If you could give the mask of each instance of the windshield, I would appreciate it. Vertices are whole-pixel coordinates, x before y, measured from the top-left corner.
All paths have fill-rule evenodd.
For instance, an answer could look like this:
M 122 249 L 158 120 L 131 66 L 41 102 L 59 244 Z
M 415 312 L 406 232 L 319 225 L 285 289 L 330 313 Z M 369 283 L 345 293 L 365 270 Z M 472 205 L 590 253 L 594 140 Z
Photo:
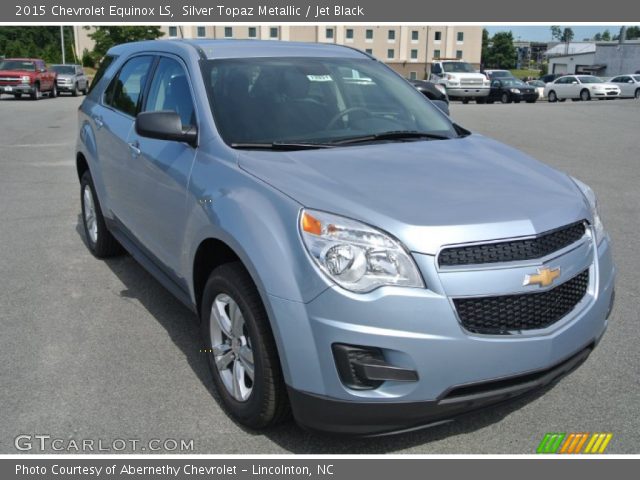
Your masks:
M 75 66 L 61 65 L 55 65 L 51 67 L 54 71 L 60 74 L 67 74 L 74 75 L 75 73 Z
M 634 78 L 636 82 L 640 82 L 640 75 L 634 75 L 633 78 Z
M 506 78 L 508 79 L 503 79 L 501 80 L 503 85 L 506 86 L 526 86 L 526 85 L 523 81 L 513 78 Z
M 535 80 L 527 82 L 530 85 L 538 87 L 544 87 L 545 85 L 543 81 Z
M 581 83 L 585 84 L 598 83 L 603 83 L 603 81 L 601 78 L 593 76 L 580 76 L 582 77 L 578 77 Z
M 512 76 L 511 72 L 507 71 L 495 71 L 490 73 L 490 75 L 497 78 L 508 77 L 512 77 Z
M 203 73 L 211 107 L 220 133 L 227 144 L 260 144 L 287 143 L 328 144 L 350 138 L 393 132 L 417 132 L 441 135 L 448 138 L 457 136 L 452 123 L 420 93 L 406 81 L 379 63 L 370 59 L 320 58 L 248 58 L 203 61 Z
M 455 62 L 443 62 L 443 70 L 446 72 L 452 73 L 456 72 L 461 73 L 475 73 L 473 66 L 465 62 Z
M 31 71 L 35 71 L 35 66 L 34 62 L 17 60 L 6 60 L 4 61 L 0 61 L 0 70 L 18 70 Z

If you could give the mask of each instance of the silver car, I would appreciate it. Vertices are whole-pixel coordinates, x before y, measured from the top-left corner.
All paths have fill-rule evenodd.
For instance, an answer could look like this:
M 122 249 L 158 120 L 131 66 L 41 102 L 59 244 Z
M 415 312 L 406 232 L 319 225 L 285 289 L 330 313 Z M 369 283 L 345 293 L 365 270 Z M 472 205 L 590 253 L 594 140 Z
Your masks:
M 66 64 L 60 64 L 58 65 L 52 65 L 51 69 L 57 72 L 57 87 L 59 93 L 70 93 L 74 96 L 77 96 L 81 93 L 85 95 L 88 91 L 89 86 L 89 82 L 82 66 L 80 65 Z
M 455 123 L 388 66 L 357 50 L 336 45 L 232 40 L 183 40 L 118 45 L 106 54 L 80 110 L 76 158 L 84 230 L 89 250 L 99 259 L 127 250 L 163 285 L 197 315 L 203 332 L 203 346 L 193 345 L 206 359 L 223 406 L 237 421 L 254 428 L 266 428 L 292 415 L 301 425 L 315 430 L 364 435 L 418 428 L 503 401 L 554 382 L 583 362 L 604 334 L 613 303 L 615 270 L 608 236 L 599 215 L 596 197 L 587 185 L 512 148 L 470 131 Z
M 609 82 L 616 85 L 620 88 L 621 93 L 620 97 L 640 99 L 640 74 L 630 74 L 628 75 L 623 75 L 617 76 L 612 78 Z

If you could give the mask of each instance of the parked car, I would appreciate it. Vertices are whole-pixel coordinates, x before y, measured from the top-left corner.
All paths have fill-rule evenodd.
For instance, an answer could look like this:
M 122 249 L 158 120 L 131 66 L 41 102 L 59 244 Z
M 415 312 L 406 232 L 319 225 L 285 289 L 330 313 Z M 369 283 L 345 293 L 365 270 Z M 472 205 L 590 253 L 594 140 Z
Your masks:
M 362 52 L 339 45 L 194 39 L 117 45 L 108 51 L 80 108 L 76 158 L 83 226 L 89 250 L 99 259 L 119 253 L 122 246 L 200 318 L 207 361 L 222 404 L 241 424 L 262 429 L 286 418 L 289 407 L 298 423 L 315 430 L 357 434 L 389 432 L 422 426 L 508 399 L 555 381 L 578 366 L 588 356 L 605 331 L 613 300 L 614 270 L 609 238 L 599 217 L 595 194 L 587 185 L 516 150 L 455 124 L 399 75 Z
M 483 73 L 484 73 L 489 80 L 499 79 L 506 78 L 515 78 L 512 73 L 508 70 L 494 70 L 490 69 L 490 70 L 485 69 Z
M 620 94 L 620 88 L 615 84 L 604 82 L 599 78 L 591 75 L 567 75 L 559 78 L 545 86 L 545 95 L 549 102 L 563 101 L 568 99 L 588 101 L 592 98 L 617 98 Z
M 567 74 L 559 74 L 553 73 L 555 74 L 547 74 L 540 77 L 539 80 L 545 83 L 550 83 L 559 78 Z
M 5 94 L 13 95 L 17 100 L 23 95 L 28 95 L 34 100 L 40 99 L 43 93 L 47 93 L 49 97 L 53 98 L 57 96 L 57 87 L 56 83 L 57 73 L 47 68 L 44 60 L 29 58 L 9 58 L 0 61 L 0 95 Z
M 65 92 L 70 93 L 74 96 L 77 96 L 81 93 L 86 95 L 89 87 L 89 82 L 81 65 L 73 65 L 66 64 L 62 65 L 52 65 L 51 69 L 58 73 L 57 82 L 58 92 L 60 93 Z
M 630 98 L 640 99 L 640 75 L 634 74 L 627 75 L 623 75 L 617 76 L 612 78 L 609 82 L 618 86 L 621 92 L 620 96 Z
M 412 85 L 427 98 L 433 101 L 440 101 L 449 104 L 449 99 L 447 95 L 446 90 L 444 86 L 439 84 L 435 84 L 431 82 L 422 80 L 408 80 Z
M 490 83 L 484 74 L 477 72 L 475 68 L 470 64 L 464 61 L 456 59 L 442 59 L 432 62 L 429 79 L 432 82 L 443 85 L 446 89 L 448 97 L 453 100 L 461 100 L 464 104 L 474 99 L 479 103 L 483 103 L 489 93 Z
M 545 92 L 545 83 L 541 80 L 531 80 L 526 82 L 529 85 L 535 88 L 538 93 L 538 98 L 544 98 Z
M 538 98 L 538 93 L 535 87 L 530 86 L 522 81 L 512 77 L 502 77 L 502 78 L 492 80 L 490 93 L 487 99 L 487 103 L 493 103 L 499 101 L 504 104 L 513 102 L 518 103 L 522 101 L 529 103 L 535 103 Z

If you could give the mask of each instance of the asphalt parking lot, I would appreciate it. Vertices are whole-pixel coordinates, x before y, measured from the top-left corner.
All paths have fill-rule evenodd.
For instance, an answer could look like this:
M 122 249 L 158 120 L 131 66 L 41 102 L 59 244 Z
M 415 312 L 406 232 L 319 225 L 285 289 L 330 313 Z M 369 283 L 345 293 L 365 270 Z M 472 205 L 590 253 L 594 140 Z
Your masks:
M 451 104 L 451 116 L 464 127 L 508 143 L 590 184 L 599 196 L 604 223 L 613 238 L 618 273 L 617 301 L 607 334 L 586 363 L 556 386 L 511 404 L 472 414 L 454 422 L 410 434 L 372 439 L 327 438 L 304 432 L 291 423 L 260 433 L 247 431 L 230 420 L 215 400 L 194 317 L 127 255 L 104 262 L 94 259 L 85 247 L 79 220 L 79 188 L 74 165 L 76 110 L 82 99 L 66 97 L 35 102 L 2 97 L 0 106 L 0 454 L 15 454 L 14 438 L 21 434 L 42 434 L 61 439 L 102 439 L 108 443 L 115 439 L 194 439 L 192 453 L 231 454 L 298 453 L 533 453 L 545 432 L 613 432 L 607 453 L 640 453 L 640 256 L 638 252 L 640 232 L 640 102 L 632 100 L 495 105 Z

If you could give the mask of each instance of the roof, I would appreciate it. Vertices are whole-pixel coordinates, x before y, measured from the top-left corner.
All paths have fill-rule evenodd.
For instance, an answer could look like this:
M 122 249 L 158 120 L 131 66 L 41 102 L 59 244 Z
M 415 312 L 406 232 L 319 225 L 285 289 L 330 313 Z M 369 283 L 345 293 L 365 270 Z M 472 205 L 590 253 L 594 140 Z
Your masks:
M 284 57 L 334 57 L 357 58 L 372 58 L 368 55 L 354 48 L 333 44 L 278 41 L 222 39 L 218 40 L 204 39 L 173 39 L 169 40 L 154 40 L 124 44 L 114 47 L 109 51 L 115 54 L 132 53 L 136 51 L 158 51 L 162 52 L 192 54 L 197 51 L 201 58 L 213 59 L 228 58 Z
M 592 42 L 573 42 L 568 44 L 562 43 L 556 45 L 546 51 L 545 54 L 547 56 L 558 56 L 577 55 L 581 54 L 594 53 L 596 50 L 596 44 Z

